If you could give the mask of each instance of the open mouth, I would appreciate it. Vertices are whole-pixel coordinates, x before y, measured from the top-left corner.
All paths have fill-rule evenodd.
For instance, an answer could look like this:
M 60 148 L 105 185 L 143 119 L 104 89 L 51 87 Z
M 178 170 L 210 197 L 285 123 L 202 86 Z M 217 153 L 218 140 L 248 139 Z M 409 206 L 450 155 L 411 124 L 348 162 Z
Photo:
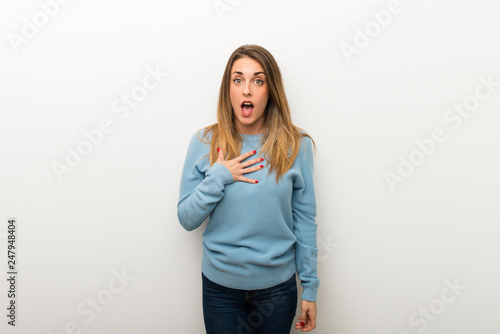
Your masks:
M 243 116 L 249 116 L 251 115 L 254 108 L 254 106 L 252 102 L 248 101 L 244 101 L 241 105 L 241 108 Z

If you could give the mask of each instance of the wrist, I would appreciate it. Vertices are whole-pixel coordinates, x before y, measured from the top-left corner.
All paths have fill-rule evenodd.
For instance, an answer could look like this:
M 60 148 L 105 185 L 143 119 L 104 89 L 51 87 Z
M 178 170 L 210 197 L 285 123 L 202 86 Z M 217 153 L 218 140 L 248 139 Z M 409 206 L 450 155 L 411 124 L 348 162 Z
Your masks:
M 232 175 L 228 168 L 222 164 L 217 162 L 215 162 L 212 166 L 209 172 L 213 175 L 216 175 L 221 178 L 222 181 L 224 185 L 229 184 L 234 182 L 233 176 Z

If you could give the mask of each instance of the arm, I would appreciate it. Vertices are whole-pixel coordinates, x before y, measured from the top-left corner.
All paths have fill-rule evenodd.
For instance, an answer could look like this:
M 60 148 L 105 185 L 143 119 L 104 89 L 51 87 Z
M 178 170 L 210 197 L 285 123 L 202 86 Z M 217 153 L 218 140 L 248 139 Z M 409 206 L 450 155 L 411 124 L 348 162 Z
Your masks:
M 205 156 L 208 152 L 206 144 L 200 142 L 195 132 L 190 142 L 182 173 L 177 213 L 179 221 L 184 228 L 189 231 L 193 230 L 200 226 L 213 210 L 218 202 L 223 198 L 225 186 L 236 181 L 252 183 L 258 182 L 243 175 L 263 168 L 261 166 L 253 167 L 252 166 L 263 161 L 263 158 L 257 158 L 242 162 L 243 161 L 256 153 L 256 151 L 251 151 L 241 155 L 231 160 L 225 160 L 222 149 L 219 149 L 219 156 L 217 161 L 210 168 L 208 160 L 208 156 Z
M 313 178 L 314 167 L 313 158 L 314 160 L 312 143 L 309 137 L 304 137 L 301 141 L 301 149 L 297 157 L 301 172 L 301 176 L 297 178 L 294 184 L 292 199 L 292 209 L 294 224 L 294 233 L 297 239 L 295 245 L 295 259 L 297 271 L 303 290 L 301 298 L 301 313 L 296 324 L 296 329 L 300 329 L 304 332 L 313 330 L 316 326 L 316 317 L 317 313 L 316 304 L 317 291 L 319 286 L 319 280 L 317 276 L 317 259 L 318 249 L 316 245 L 316 234 L 317 226 L 315 221 L 316 213 L 316 205 Z
M 295 257 L 297 272 L 303 288 L 302 300 L 315 301 L 319 284 L 319 280 L 317 276 L 317 257 L 318 249 L 316 245 L 316 234 L 317 226 L 315 221 L 316 211 L 316 205 L 313 178 L 314 167 L 313 158 L 313 150 L 311 140 L 307 137 L 302 138 L 302 146 L 297 157 L 301 172 L 301 177 L 298 177 L 294 184 L 292 199 L 292 209 L 294 224 L 294 233 L 297 239 L 295 245 Z
M 177 214 L 179 222 L 186 230 L 190 231 L 195 229 L 200 226 L 213 210 L 218 202 L 223 198 L 225 185 L 233 182 L 233 177 L 231 173 L 224 165 L 217 163 L 204 168 L 202 159 L 208 159 L 208 157 L 202 158 L 208 152 L 204 143 L 200 142 L 195 132 L 191 139 L 186 156 L 181 178 L 179 199 L 177 209 Z

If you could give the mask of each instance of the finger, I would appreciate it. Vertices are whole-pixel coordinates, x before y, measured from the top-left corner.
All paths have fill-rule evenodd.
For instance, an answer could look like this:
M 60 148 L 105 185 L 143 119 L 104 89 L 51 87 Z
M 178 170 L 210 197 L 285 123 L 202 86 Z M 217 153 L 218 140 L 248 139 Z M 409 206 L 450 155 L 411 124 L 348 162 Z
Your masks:
M 317 328 L 316 327 L 316 320 L 314 316 L 310 318 L 311 329 Z
M 242 167 L 247 167 L 261 162 L 264 161 L 264 158 L 254 158 L 256 159 L 249 160 L 242 163 L 241 164 Z
M 309 322 L 311 329 L 317 328 L 316 327 L 316 314 L 312 313 L 309 317 Z
M 265 167 L 262 165 L 261 165 L 254 167 L 250 167 L 244 168 L 242 174 L 249 174 L 262 169 Z
M 257 184 L 255 183 L 259 183 L 257 182 L 259 181 L 248 178 L 244 177 L 241 177 L 237 180 L 240 181 L 250 183 Z
M 302 309 L 301 312 L 301 317 L 300 315 L 301 321 L 301 326 L 304 327 L 307 322 L 308 318 L 307 320 L 307 311 L 304 309 Z
M 246 153 L 242 154 L 235 159 L 237 160 L 235 161 L 240 162 L 257 153 L 256 152 L 254 149 L 254 151 L 250 151 Z
M 222 148 L 217 147 L 219 148 L 217 148 L 218 152 L 218 157 L 217 161 L 219 162 L 220 161 L 224 161 L 224 157 Z

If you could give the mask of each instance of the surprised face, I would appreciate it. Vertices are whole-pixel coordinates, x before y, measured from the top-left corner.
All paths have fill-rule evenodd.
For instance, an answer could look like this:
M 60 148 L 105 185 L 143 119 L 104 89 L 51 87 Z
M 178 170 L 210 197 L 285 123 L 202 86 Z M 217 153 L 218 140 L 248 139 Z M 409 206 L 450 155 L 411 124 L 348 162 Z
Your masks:
M 235 117 L 235 126 L 237 131 L 242 134 L 257 134 L 262 133 L 266 115 L 265 111 L 269 97 L 268 88 L 266 81 L 266 75 L 261 65 L 256 61 L 252 59 L 244 57 L 235 61 L 231 69 L 230 97 L 231 103 Z

